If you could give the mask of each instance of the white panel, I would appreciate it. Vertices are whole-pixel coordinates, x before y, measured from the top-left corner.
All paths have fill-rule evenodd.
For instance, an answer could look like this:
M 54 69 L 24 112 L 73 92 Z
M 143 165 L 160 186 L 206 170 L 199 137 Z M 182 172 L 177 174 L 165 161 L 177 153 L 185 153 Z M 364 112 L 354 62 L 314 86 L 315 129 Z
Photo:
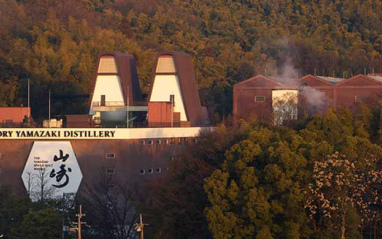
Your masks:
M 173 56 L 161 56 L 160 58 L 159 56 L 158 63 L 156 73 L 174 73 L 175 75 L 176 71 L 174 61 L 172 57 Z
M 51 129 L 29 128 L 7 128 L 6 131 L 0 131 L 0 140 L 7 140 L 11 139 L 18 140 L 32 139 L 39 140 L 45 139 L 46 140 L 52 140 L 49 142 L 58 142 L 56 140 L 60 140 L 79 139 L 83 140 L 90 139 L 101 139 L 105 140 L 110 139 L 120 139 L 124 140 L 133 139 L 150 139 L 163 138 L 196 137 L 203 131 L 212 131 L 216 129 L 212 127 L 176 127 L 172 128 L 63 128 Z
M 153 89 L 152 90 L 150 102 L 169 102 L 170 100 L 170 95 L 174 95 L 175 99 L 174 98 L 175 102 L 174 112 L 180 112 L 181 116 L 181 121 L 187 121 L 187 118 L 185 113 L 185 109 L 180 88 L 178 77 L 175 75 L 156 75 L 154 81 Z
M 117 68 L 115 58 L 111 56 L 106 56 L 108 57 L 101 57 L 99 66 L 98 73 L 110 73 L 117 74 Z
M 124 101 L 123 96 L 122 89 L 119 76 L 109 75 L 102 75 L 97 77 L 91 105 L 96 105 L 100 103 L 101 99 L 101 95 L 105 95 L 106 101 L 106 105 L 111 106 L 119 106 L 124 105 Z M 95 114 L 91 106 L 89 113 L 90 114 Z
M 83 177 L 75 154 L 69 141 L 60 141 L 56 142 L 48 141 L 38 141 L 34 143 L 23 172 L 22 179 L 31 199 L 34 201 L 41 199 L 40 192 L 41 194 L 41 185 L 44 184 L 44 193 L 46 198 L 58 198 L 62 197 L 63 193 L 76 193 Z

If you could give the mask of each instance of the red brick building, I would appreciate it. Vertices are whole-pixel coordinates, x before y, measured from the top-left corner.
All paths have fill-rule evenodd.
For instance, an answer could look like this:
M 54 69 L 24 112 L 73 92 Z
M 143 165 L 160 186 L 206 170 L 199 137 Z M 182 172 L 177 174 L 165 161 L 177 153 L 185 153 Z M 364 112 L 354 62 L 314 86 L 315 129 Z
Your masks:
M 298 105 L 308 110 L 313 110 L 318 107 L 321 110 L 331 105 L 335 107 L 347 107 L 354 110 L 361 102 L 366 102 L 382 98 L 382 76 L 376 75 L 359 75 L 346 79 L 327 77 L 309 75 L 293 80 L 288 80 L 287 84 L 272 78 L 259 75 L 234 85 L 233 94 L 233 111 L 235 116 L 248 119 L 252 116 L 256 116 L 259 118 L 272 120 L 273 108 L 272 92 L 279 90 L 298 90 Z
M 0 107 L 0 125 L 4 126 L 5 127 L 11 127 L 16 125 L 20 125 L 26 118 L 30 117 L 30 108 L 26 107 Z

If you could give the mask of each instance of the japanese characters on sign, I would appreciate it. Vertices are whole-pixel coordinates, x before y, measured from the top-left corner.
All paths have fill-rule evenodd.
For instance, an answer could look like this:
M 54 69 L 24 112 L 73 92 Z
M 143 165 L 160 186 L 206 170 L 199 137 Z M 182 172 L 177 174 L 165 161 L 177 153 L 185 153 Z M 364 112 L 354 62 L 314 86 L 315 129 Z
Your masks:
M 83 177 L 75 155 L 70 142 L 66 141 L 48 142 L 39 141 L 34 143 L 23 172 L 22 177 L 27 192 L 31 199 L 35 201 L 45 199 L 41 197 L 50 198 L 62 197 L 63 193 L 76 193 Z

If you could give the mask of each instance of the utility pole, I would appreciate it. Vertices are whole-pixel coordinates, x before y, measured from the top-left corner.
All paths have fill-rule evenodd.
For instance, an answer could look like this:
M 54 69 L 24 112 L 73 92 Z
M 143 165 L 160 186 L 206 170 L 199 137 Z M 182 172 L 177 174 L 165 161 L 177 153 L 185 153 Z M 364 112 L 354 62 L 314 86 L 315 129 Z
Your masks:
M 81 218 L 84 216 L 86 216 L 86 214 L 83 214 L 82 211 L 82 205 L 80 205 L 79 208 L 79 213 L 77 214 L 76 215 L 78 219 L 77 222 L 74 222 L 72 223 L 77 225 L 77 227 L 71 228 L 70 227 L 70 231 L 76 231 L 77 229 L 78 233 L 78 239 L 79 239 L 83 238 L 81 236 L 81 230 L 82 224 L 86 224 L 85 222 L 81 222 Z
M 129 86 L 125 87 L 127 88 L 126 93 L 126 112 L 127 116 L 126 119 L 126 124 L 127 124 L 126 128 L 129 128 L 129 103 L 130 105 L 129 98 L 129 94 L 130 96 L 129 90 Z
M 29 124 L 31 115 L 30 104 L 30 80 L 28 77 L 28 124 Z M 29 127 L 31 126 L 27 126 Z
M 142 214 L 140 214 L 140 220 L 141 234 L 141 239 L 144 239 L 144 225 L 142 219 Z
M 141 233 L 141 239 L 144 239 L 144 226 L 148 225 L 143 223 L 142 214 L 140 214 L 140 221 L 139 225 L 137 222 L 135 225 L 135 229 L 136 231 Z
M 48 116 L 49 120 L 48 126 L 50 129 L 51 117 L 51 91 L 49 88 L 49 106 L 47 107 L 49 107 L 48 111 L 49 113 L 49 118 Z
M 174 95 L 170 95 L 171 109 L 171 127 L 175 126 L 174 125 L 174 118 L 173 120 L 174 108 L 175 104 L 174 103 L 175 99 L 174 101 L 175 96 Z

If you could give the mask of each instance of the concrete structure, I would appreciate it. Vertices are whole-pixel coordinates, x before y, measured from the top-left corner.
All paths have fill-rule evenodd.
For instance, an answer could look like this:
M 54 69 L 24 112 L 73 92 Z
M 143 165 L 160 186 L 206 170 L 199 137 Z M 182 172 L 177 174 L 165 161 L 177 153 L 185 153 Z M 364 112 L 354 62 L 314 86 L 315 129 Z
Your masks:
M 133 55 L 116 52 L 112 52 L 110 53 L 101 53 L 98 58 L 96 70 L 93 80 L 93 89 L 90 96 L 89 108 L 89 113 L 95 119 L 95 123 L 101 127 L 126 127 L 126 125 L 132 127 L 134 121 L 142 121 L 147 112 L 147 103 L 143 101 L 136 69 Z
M 168 131 L 164 128 L 148 129 L 114 129 L 123 133 L 117 138 L 106 138 L 99 135 L 95 137 L 83 138 L 76 139 L 76 137 L 41 137 L 33 137 L 24 139 L 20 137 L 12 139 L 0 138 L 0 184 L 11 186 L 16 194 L 27 194 L 21 177 L 22 173 L 34 144 L 41 142 L 54 144 L 56 142 L 70 142 L 82 173 L 83 177 L 79 190 L 91 184 L 96 179 L 106 175 L 125 182 L 132 183 L 147 183 L 153 180 L 158 180 L 169 173 L 168 162 L 178 158 L 183 147 L 196 141 L 201 128 L 192 128 L 181 133 L 176 132 L 180 128 Z M 59 129 L 73 134 L 79 129 Z M 115 132 L 116 137 L 119 132 Z M 135 132 L 128 132 L 131 130 Z
M 194 70 L 190 56 L 182 52 L 163 52 L 158 55 L 156 61 L 156 65 L 150 92 L 149 103 L 148 120 L 151 125 L 159 124 L 161 120 L 163 124 L 171 125 L 174 121 L 178 126 L 198 126 L 205 125 L 207 117 L 204 113 L 200 102 L 197 84 Z

